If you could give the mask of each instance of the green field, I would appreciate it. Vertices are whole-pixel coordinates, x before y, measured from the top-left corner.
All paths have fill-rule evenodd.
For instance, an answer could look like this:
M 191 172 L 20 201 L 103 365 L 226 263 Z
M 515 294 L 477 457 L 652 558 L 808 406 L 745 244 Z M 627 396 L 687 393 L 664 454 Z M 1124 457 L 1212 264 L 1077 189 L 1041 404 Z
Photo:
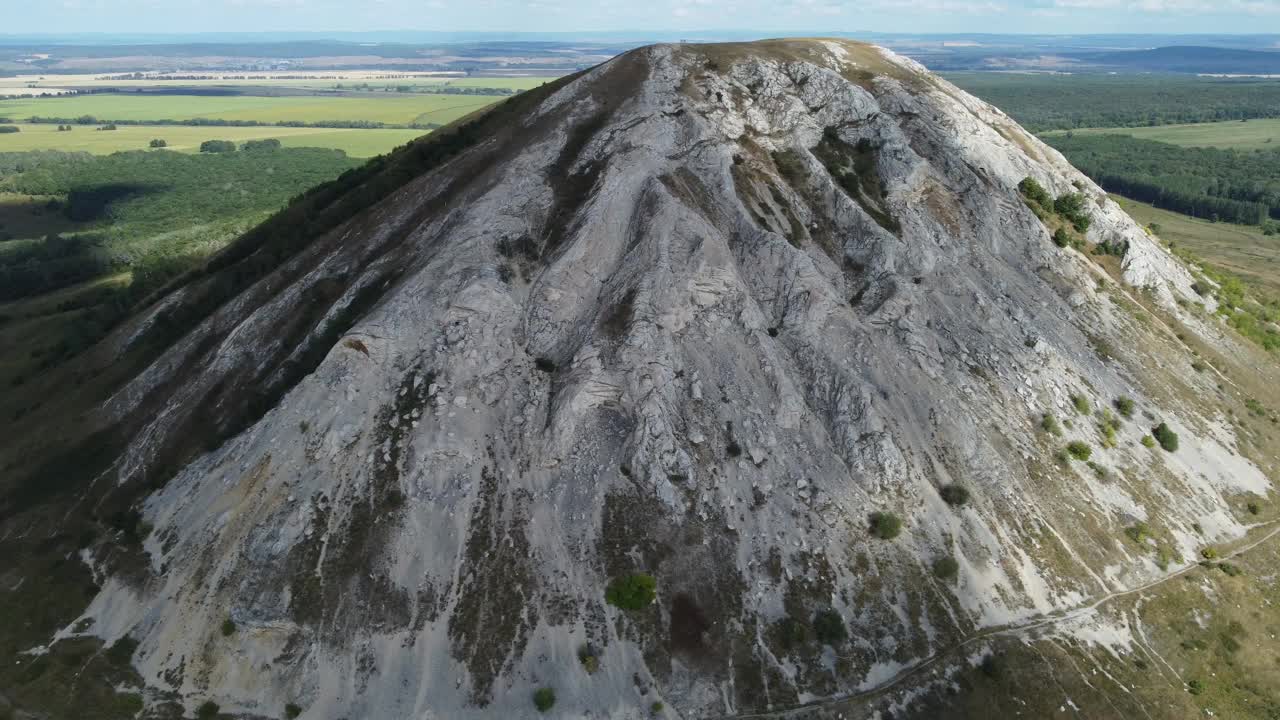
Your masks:
M 1280 119 L 1255 119 L 1244 122 L 1238 121 L 1128 128 L 1087 128 L 1070 131 L 1077 135 L 1119 134 L 1186 147 L 1211 147 L 1242 150 L 1267 149 L 1280 146 Z M 1045 132 L 1046 136 L 1065 135 L 1066 131 Z
M 1272 296 L 1280 296 L 1280 235 L 1264 236 L 1258 227 L 1223 223 L 1213 223 L 1164 210 L 1118 196 L 1111 196 L 1135 220 L 1146 227 L 1154 223 L 1159 226 L 1158 236 L 1178 248 L 1185 248 L 1206 262 L 1235 274 L 1248 284 Z
M 0 77 L 0 95 L 18 94 L 30 87 L 53 91 L 68 89 L 122 88 L 128 90 L 139 88 L 238 88 L 251 93 L 269 88 L 332 89 L 340 85 L 347 89 L 366 84 L 373 88 L 408 86 L 420 89 L 437 88 L 448 86 L 463 88 L 491 88 L 513 90 L 528 90 L 557 78 L 544 76 L 530 77 L 513 76 L 505 77 L 460 77 L 410 74 L 397 77 L 384 77 L 389 74 L 402 74 L 372 71 L 339 71 L 334 73 L 318 72 L 316 77 L 298 77 L 299 73 L 287 73 L 288 77 L 220 77 L 224 73 L 210 73 L 211 77 L 199 79 L 161 79 L 156 77 L 140 79 L 113 79 L 110 74 L 105 78 L 96 74 L 23 75 L 11 77 Z
M 252 139 L 278 138 L 285 147 L 322 147 L 342 150 L 352 157 L 369 157 L 385 153 L 429 131 L 412 129 L 348 129 L 269 127 L 120 126 L 116 131 L 99 131 L 93 126 L 75 126 L 71 132 L 58 132 L 55 124 L 22 124 L 20 133 L 0 135 L 0 152 L 39 150 L 85 151 L 95 154 L 107 154 L 120 151 L 146 149 L 152 139 L 165 139 L 170 150 L 197 152 L 201 142 L 212 139 L 229 140 L 239 143 Z
M 501 99 L 496 96 L 485 96 L 397 93 L 384 96 L 356 97 L 294 96 L 278 97 L 237 95 L 211 96 L 103 94 L 0 101 L 0 116 L 20 120 L 32 117 L 74 118 L 88 115 L 103 121 L 128 121 L 214 119 L 271 123 L 298 121 L 311 123 L 341 121 L 365 121 L 399 125 L 435 123 L 445 124 Z

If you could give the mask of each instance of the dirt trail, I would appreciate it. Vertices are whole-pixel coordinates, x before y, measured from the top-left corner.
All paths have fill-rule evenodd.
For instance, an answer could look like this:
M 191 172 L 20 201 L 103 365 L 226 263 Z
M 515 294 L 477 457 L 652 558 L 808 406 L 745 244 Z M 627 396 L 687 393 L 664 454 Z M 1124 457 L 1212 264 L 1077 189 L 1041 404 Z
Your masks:
M 996 637 L 1031 631 L 1079 618 L 1114 600 L 1145 592 L 1202 567 L 1197 563 L 1192 563 L 1167 575 L 1139 586 L 1105 594 L 1075 607 L 1026 619 L 1014 624 L 986 628 L 903 669 L 887 680 L 871 688 L 836 698 L 826 698 L 780 710 L 719 716 L 707 720 L 737 720 L 796 717 L 802 713 L 870 698 L 893 688 L 946 658 L 976 643 Z M 1220 561 L 1240 556 L 1280 534 L 1280 519 L 1254 525 L 1255 528 L 1276 525 L 1262 536 L 1248 542 L 1221 556 Z

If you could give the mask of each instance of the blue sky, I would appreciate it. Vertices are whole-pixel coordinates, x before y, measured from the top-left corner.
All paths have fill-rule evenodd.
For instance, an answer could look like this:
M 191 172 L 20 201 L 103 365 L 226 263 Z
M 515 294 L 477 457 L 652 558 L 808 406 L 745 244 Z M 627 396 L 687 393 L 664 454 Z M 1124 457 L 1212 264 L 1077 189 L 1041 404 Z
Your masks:
M 360 31 L 409 30 L 465 31 L 758 30 L 765 34 L 822 31 L 1052 33 L 1280 33 L 1280 0 L 645 0 L 290 0 L 0 0 L 0 33 L 131 32 Z

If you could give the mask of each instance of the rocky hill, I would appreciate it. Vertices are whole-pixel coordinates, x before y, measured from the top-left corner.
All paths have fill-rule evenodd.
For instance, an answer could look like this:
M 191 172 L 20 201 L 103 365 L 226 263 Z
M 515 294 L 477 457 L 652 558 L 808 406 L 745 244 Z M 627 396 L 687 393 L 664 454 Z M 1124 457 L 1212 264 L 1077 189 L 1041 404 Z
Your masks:
M 43 660 L 56 670 L 5 678 L 5 697 L 34 708 L 33 687 L 56 678 L 67 647 L 158 718 L 183 711 L 266 718 L 940 716 L 968 677 L 997 676 L 998 638 L 1126 659 L 1147 640 L 1137 616 L 1104 612 L 1104 603 L 1188 570 L 1209 546 L 1226 547 L 1258 524 L 1245 503 L 1268 503 L 1274 454 L 1261 434 L 1241 429 L 1233 413 L 1254 381 L 1269 392 L 1275 372 L 1214 317 L 1189 270 L 1053 151 L 999 111 L 879 47 L 832 39 L 640 48 L 433 135 L 298 199 L 35 392 L 3 455 L 6 610 L 30 619 L 3 638 L 23 669 Z M 1057 678 L 1061 693 L 1039 687 L 1044 675 L 1003 693 L 1024 708 L 1139 705 L 1149 718 L 1192 712 L 1173 667 L 1169 689 L 1148 704 L 1145 694 Z

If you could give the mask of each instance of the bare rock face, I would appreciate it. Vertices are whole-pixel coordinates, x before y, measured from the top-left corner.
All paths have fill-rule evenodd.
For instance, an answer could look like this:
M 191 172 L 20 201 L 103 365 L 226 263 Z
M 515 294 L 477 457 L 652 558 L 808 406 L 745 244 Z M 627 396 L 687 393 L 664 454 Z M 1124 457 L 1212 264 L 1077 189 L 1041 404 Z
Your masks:
M 317 191 L 283 224 L 239 245 L 112 340 L 124 351 L 165 327 L 176 339 L 99 410 L 101 427 L 129 429 L 103 483 L 163 482 L 139 508 L 151 531 L 139 569 L 107 574 L 87 614 L 107 642 L 127 634 L 140 642 L 133 663 L 155 690 L 175 693 L 189 708 L 211 698 L 227 713 L 272 717 L 293 702 L 311 718 L 447 718 L 525 716 L 535 688 L 553 687 L 563 717 L 647 717 L 655 700 L 689 718 L 787 707 L 871 689 L 974 632 L 1078 608 L 1190 562 L 1202 542 L 1241 535 L 1227 501 L 1268 483 L 1212 413 L 1158 367 L 1182 350 L 1158 318 L 1126 297 L 1140 287 L 1167 313 L 1191 295 L 1189 274 L 1082 175 L 1003 114 L 886 50 L 843 40 L 647 47 L 508 103 L 485 118 L 420 142 L 338 190 Z M 1126 257 L 1109 272 L 1082 252 L 1057 246 L 1016 188 L 1028 176 L 1054 194 L 1084 192 L 1091 243 L 1127 242 Z M 637 612 L 605 603 L 609 580 L 641 571 L 657 579 L 657 601 Z M 1123 543 L 1123 528 L 1159 515 L 1167 557 Z M 1177 454 L 1138 443 L 1158 420 L 1181 434 Z M 1105 432 L 1102 410 L 1124 395 L 1140 412 Z M 901 517 L 901 535 L 883 540 L 868 532 L 873 512 Z M 811 638 L 812 618 L 833 612 L 848 637 Z M 1091 466 L 1054 457 L 1072 439 L 1092 446 Z M 390 179 L 398 186 L 365 209 L 362 191 Z M 969 490 L 967 504 L 947 504 L 939 490 L 953 484 Z M 1040 429 L 1045 414 L 1072 421 L 1061 437 Z M 935 560 L 955 559 L 955 578 L 935 577 Z M 1095 414 L 1077 414 L 1070 396 L 1086 399 Z

